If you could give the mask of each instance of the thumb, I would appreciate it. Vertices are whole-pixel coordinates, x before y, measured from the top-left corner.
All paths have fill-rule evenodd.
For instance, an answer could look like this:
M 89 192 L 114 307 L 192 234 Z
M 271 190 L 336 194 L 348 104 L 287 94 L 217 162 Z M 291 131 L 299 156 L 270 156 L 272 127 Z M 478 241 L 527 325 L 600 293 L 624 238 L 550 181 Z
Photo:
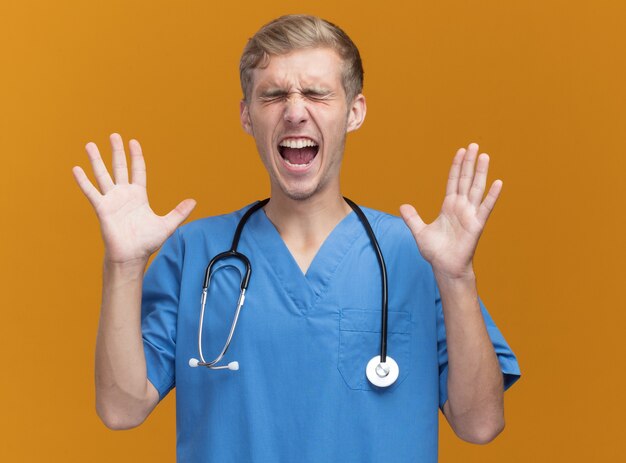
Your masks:
M 415 237 L 421 232 L 426 225 L 417 212 L 415 208 L 411 205 L 407 204 L 400 205 L 400 213 L 404 221 L 411 231 Z
M 185 221 L 195 207 L 196 205 L 196 201 L 192 199 L 185 199 L 177 205 L 174 209 L 164 216 L 164 218 L 169 228 L 172 230 L 176 229 L 181 224 Z

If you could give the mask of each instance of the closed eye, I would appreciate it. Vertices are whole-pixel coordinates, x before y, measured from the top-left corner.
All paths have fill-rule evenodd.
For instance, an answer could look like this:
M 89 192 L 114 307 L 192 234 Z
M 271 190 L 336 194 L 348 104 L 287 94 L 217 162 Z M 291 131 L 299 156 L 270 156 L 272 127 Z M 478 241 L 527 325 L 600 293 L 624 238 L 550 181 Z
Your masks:
M 276 101 L 287 98 L 289 93 L 283 90 L 269 90 L 262 93 L 258 98 L 262 101 L 269 102 Z
M 332 92 L 328 91 L 320 90 L 312 90 L 308 89 L 310 90 L 304 90 L 302 93 L 305 97 L 311 100 L 317 101 L 321 101 L 329 99 L 332 97 Z

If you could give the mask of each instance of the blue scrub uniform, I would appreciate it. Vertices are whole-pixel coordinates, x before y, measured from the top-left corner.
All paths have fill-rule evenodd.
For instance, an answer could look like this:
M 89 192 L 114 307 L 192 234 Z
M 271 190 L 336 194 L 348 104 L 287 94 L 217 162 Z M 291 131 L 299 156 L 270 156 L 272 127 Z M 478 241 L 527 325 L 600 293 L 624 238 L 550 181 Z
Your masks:
M 365 366 L 380 350 L 381 283 L 377 259 L 364 229 L 354 211 L 344 218 L 327 238 L 304 276 L 272 223 L 261 209 L 252 215 L 244 229 L 238 249 L 251 260 L 252 274 L 245 302 L 230 349 L 221 364 L 238 360 L 240 371 L 190 368 L 189 358 L 198 358 L 198 334 L 201 289 L 206 266 L 213 256 L 230 248 L 232 236 L 246 208 L 231 214 L 196 221 L 179 228 L 165 244 L 147 272 L 144 282 L 142 324 L 148 378 L 163 397 L 176 386 L 177 412 L 177 454 L 179 462 L 412 462 L 429 463 L 438 461 L 438 410 L 447 399 L 447 356 L 443 312 L 431 266 L 420 256 L 412 234 L 400 218 L 364 208 L 382 249 L 389 273 L 389 320 L 388 353 L 400 367 L 399 380 L 389 388 L 377 389 L 366 380 Z M 203 332 L 203 353 L 208 362 L 217 356 L 228 334 L 239 292 L 241 265 L 236 261 L 219 263 L 209 290 Z M 508 388 L 520 375 L 517 360 L 483 306 L 483 315 Z

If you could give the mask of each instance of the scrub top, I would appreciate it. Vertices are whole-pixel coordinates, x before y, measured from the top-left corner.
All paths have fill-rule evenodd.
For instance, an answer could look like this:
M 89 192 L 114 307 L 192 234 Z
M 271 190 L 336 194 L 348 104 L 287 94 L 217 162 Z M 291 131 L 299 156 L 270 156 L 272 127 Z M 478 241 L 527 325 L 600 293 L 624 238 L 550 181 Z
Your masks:
M 304 275 L 277 231 L 262 209 L 253 214 L 244 228 L 238 248 L 252 263 L 252 276 L 231 346 L 220 364 L 238 360 L 240 371 L 189 367 L 189 358 L 198 358 L 198 334 L 201 292 L 206 266 L 213 256 L 230 248 L 234 230 L 247 207 L 234 213 L 195 221 L 178 229 L 166 242 L 145 275 L 142 304 L 142 328 L 148 378 L 162 397 L 176 387 L 177 429 L 177 457 L 179 462 L 413 462 L 430 463 L 438 461 L 438 411 L 447 399 L 447 357 L 444 321 L 440 298 L 431 267 L 420 255 L 409 229 L 400 218 L 363 207 L 382 249 L 387 266 L 389 285 L 388 354 L 399 364 L 400 374 L 394 386 L 377 389 L 366 379 L 365 366 L 380 351 L 381 280 L 378 262 L 365 230 L 354 211 L 345 217 L 328 236 Z M 210 362 L 220 353 L 229 331 L 239 293 L 241 264 L 233 259 L 216 264 L 208 294 L 202 337 L 204 358 Z M 481 302 L 484 319 L 502 370 L 506 389 L 519 378 L 520 373 L 516 358 Z

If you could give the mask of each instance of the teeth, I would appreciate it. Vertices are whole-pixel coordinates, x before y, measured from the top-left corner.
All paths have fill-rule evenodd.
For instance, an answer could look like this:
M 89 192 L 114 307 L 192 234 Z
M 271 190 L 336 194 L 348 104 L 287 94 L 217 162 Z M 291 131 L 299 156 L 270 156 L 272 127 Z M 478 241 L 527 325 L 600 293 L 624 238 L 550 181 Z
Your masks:
M 310 147 L 319 146 L 313 140 L 306 138 L 289 138 L 280 142 L 279 146 L 283 147 L 300 149 L 306 147 Z
M 309 163 L 301 164 L 296 164 L 292 163 L 286 159 L 284 161 L 288 164 L 295 167 L 303 167 L 309 165 L 313 161 L 312 159 Z

